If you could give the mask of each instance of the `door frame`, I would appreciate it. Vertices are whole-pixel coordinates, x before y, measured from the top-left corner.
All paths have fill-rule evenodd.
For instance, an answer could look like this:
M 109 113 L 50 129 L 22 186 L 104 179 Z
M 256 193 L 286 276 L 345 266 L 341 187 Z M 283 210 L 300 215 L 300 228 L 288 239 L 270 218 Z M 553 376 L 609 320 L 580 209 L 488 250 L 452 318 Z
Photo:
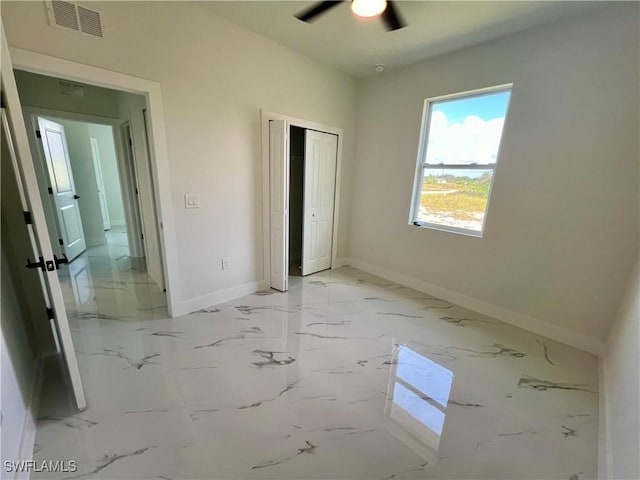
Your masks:
M 37 152 L 37 161 L 46 168 L 40 141 L 34 137 L 34 129 L 37 125 L 37 117 L 67 120 L 76 122 L 97 124 L 111 127 L 114 141 L 118 165 L 119 178 L 125 212 L 125 219 L 130 249 L 130 255 L 135 258 L 144 256 L 141 237 L 141 229 L 136 221 L 138 214 L 136 200 L 132 193 L 128 178 L 129 173 L 126 167 L 125 151 L 118 131 L 119 120 L 113 118 L 73 112 L 62 111 L 38 107 L 24 106 L 22 109 L 25 120 L 29 121 L 28 136 L 38 147 Z M 44 196 L 44 189 L 40 189 L 44 201 L 51 200 Z M 57 239 L 50 239 L 55 242 Z
M 154 187 L 159 226 L 160 247 L 164 272 L 168 314 L 173 318 L 180 303 L 179 294 L 179 274 L 175 225 L 172 203 L 170 173 L 163 106 L 160 83 L 154 81 L 50 56 L 18 48 L 9 48 L 13 68 L 30 72 L 141 95 L 145 97 L 150 122 L 148 134 L 149 135 L 151 176 Z
M 106 189 L 104 183 L 104 178 L 98 142 L 97 138 L 93 137 L 90 134 L 89 139 L 92 152 L 92 156 L 94 167 L 94 172 L 98 188 L 100 208 L 103 219 L 103 227 L 105 231 L 110 230 L 112 226 L 110 218 L 106 194 Z M 112 137 L 115 148 L 115 140 L 113 137 L 113 129 L 112 131 Z M 121 183 L 119 179 L 117 183 Z
M 140 257 L 146 258 L 149 250 L 143 237 L 144 232 L 143 221 L 143 211 L 140 198 L 140 194 L 135 192 L 140 192 L 139 183 L 139 179 L 132 145 L 128 145 L 129 139 L 133 138 L 130 119 L 120 123 L 119 128 L 120 142 L 122 146 L 123 158 L 123 165 L 126 172 L 127 186 L 126 184 L 127 192 L 130 197 L 133 216 L 132 220 L 135 224 L 137 234 L 136 240 L 140 254 L 141 253 Z M 162 258 L 160 263 L 162 264 Z
M 344 130 L 340 128 L 261 109 L 261 130 L 262 144 L 261 148 L 262 158 L 262 186 L 263 193 L 262 197 L 263 211 L 263 278 L 267 285 L 270 286 L 271 263 L 270 230 L 270 189 L 269 174 L 270 170 L 269 125 L 269 120 L 284 120 L 288 122 L 289 128 L 293 126 L 337 135 L 338 139 L 334 201 L 332 245 L 331 260 L 331 269 L 337 268 L 337 259 L 340 203 L 342 174 L 342 153 L 344 137 Z M 288 256 L 288 251 L 284 254 Z

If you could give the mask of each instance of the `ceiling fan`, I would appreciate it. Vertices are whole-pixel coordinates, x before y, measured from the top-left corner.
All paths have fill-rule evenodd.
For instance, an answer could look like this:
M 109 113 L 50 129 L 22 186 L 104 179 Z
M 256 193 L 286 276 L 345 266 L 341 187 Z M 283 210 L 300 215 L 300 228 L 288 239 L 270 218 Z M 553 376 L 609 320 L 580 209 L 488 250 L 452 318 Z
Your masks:
M 384 23 L 387 30 L 390 31 L 398 30 L 407 26 L 406 22 L 402 18 L 393 0 L 351 0 L 351 9 L 357 15 L 363 17 L 373 17 L 379 15 Z M 348 0 L 335 0 L 333 1 L 324 1 L 318 2 L 309 8 L 298 13 L 294 16 L 302 21 L 309 23 L 313 21 L 320 15 Z

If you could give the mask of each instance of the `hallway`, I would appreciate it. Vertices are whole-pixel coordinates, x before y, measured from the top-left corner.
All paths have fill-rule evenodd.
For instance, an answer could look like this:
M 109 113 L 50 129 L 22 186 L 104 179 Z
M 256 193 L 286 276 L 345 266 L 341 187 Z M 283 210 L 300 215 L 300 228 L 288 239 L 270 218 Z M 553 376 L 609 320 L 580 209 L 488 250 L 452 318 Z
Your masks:
M 130 258 L 126 230 L 120 226 L 106 232 L 107 244 L 90 248 L 65 268 L 58 271 L 67 310 L 72 329 L 77 333 L 81 321 L 95 318 L 129 320 L 159 318 L 167 318 L 166 296 L 147 274 L 144 261 Z M 83 329 L 87 327 L 87 322 L 82 322 Z

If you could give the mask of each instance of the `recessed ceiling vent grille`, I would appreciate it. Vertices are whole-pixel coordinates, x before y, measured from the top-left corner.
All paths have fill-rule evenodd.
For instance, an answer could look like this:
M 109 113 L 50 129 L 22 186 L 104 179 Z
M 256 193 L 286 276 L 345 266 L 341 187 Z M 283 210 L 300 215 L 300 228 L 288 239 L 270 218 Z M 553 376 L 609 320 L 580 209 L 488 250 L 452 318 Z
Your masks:
M 66 1 L 54 0 L 52 2 L 52 7 L 55 25 L 75 30 L 79 30 L 78 20 L 76 12 L 76 6 Z
M 59 90 L 62 95 L 79 97 L 84 99 L 85 93 L 85 89 L 83 85 L 79 84 L 72 83 L 67 81 L 59 81 Z
M 99 37 L 103 37 L 102 27 L 101 22 L 100 13 L 86 8 L 84 7 L 78 6 L 77 9 L 79 17 L 81 30 L 86 33 Z
M 49 22 L 52 27 L 76 31 L 103 38 L 103 26 L 100 12 L 74 3 L 62 0 L 45 0 L 49 18 Z

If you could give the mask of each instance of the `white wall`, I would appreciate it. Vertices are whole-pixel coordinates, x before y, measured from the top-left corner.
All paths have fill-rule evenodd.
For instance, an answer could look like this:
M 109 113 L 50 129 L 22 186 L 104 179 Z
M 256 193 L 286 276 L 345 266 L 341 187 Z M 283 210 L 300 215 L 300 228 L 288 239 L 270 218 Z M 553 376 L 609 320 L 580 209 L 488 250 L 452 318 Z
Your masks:
M 604 361 L 605 396 L 606 402 L 606 458 L 608 469 L 607 473 L 609 478 L 618 479 L 640 479 L 640 262 L 636 262 L 635 268 L 627 286 L 624 298 L 608 337 Z
M 125 226 L 125 220 L 118 166 L 118 162 L 113 134 L 112 126 L 93 124 L 88 124 L 89 135 L 97 140 L 103 178 L 110 222 L 112 226 Z
M 278 112 L 345 129 L 344 162 L 348 170 L 353 159 L 356 86 L 355 81 L 299 54 L 221 19 L 195 3 L 155 2 L 97 2 L 92 5 L 102 11 L 106 26 L 104 39 L 93 39 L 48 27 L 44 6 L 38 2 L 1 2 L 3 20 L 9 45 L 158 81 L 161 85 L 168 146 L 179 265 L 179 298 L 184 301 L 263 279 L 261 206 L 260 109 Z M 183 196 L 188 193 L 200 193 L 202 208 L 185 210 Z M 345 255 L 347 215 L 341 212 L 339 253 Z M 221 257 L 231 258 L 230 269 L 221 271 Z M 345 188 L 341 198 L 342 205 L 348 209 L 349 195 Z
M 427 61 L 395 73 L 391 72 L 364 81 L 359 99 L 357 153 L 352 182 L 353 203 L 350 216 L 349 255 L 359 261 L 447 289 L 522 316 L 527 320 L 543 320 L 571 335 L 604 340 L 638 247 L 638 104 L 639 38 L 638 4 L 615 4 L 585 17 L 529 31 Z M 514 86 L 483 239 L 409 226 L 408 222 L 423 104 L 425 98 L 513 82 Z
M 106 243 L 102 213 L 99 200 L 97 183 L 92 156 L 88 124 L 67 120 L 50 118 L 64 127 L 76 191 L 80 198 L 78 202 L 87 247 L 102 245 Z
M 1 448 L 3 465 L 5 460 L 17 460 L 22 459 L 21 445 L 23 437 L 25 425 L 32 425 L 35 429 L 35 420 L 37 413 L 30 404 L 31 394 L 36 372 L 36 360 L 34 352 L 27 335 L 26 328 L 28 320 L 18 301 L 16 283 L 7 263 L 8 257 L 5 246 L 6 241 L 3 237 L 1 267 L 2 272 L 1 305 L 2 327 L 0 348 L 1 352 L 0 366 L 2 418 L 1 425 Z M 6 472 L 3 466 L 1 478 L 12 478 L 12 474 Z

